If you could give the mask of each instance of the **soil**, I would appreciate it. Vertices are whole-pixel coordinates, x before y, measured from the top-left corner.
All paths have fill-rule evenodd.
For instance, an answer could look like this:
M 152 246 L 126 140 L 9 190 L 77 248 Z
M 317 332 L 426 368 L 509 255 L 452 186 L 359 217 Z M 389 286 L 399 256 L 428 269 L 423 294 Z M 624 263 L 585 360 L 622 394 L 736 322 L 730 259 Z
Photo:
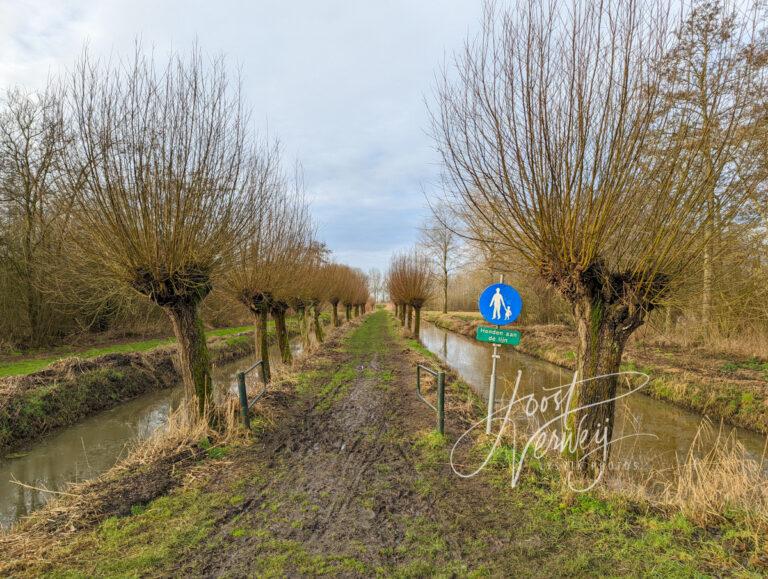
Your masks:
M 138 496 L 115 486 L 117 508 L 102 506 L 111 523 L 63 537 L 63 550 L 50 542 L 43 569 L 56 575 L 203 576 L 436 576 L 576 576 L 670 574 L 688 575 L 734 568 L 730 560 L 711 561 L 711 547 L 683 553 L 699 535 L 682 533 L 627 502 L 612 506 L 588 494 L 564 499 L 540 471 L 527 474 L 525 484 L 512 491 L 506 471 L 462 480 L 453 474 L 447 460 L 450 444 L 466 427 L 467 412 L 455 411 L 473 402 L 461 385 L 451 381 L 448 395 L 452 398 L 446 417 L 446 439 L 435 433 L 435 413 L 415 396 L 415 362 L 434 363 L 406 346 L 388 313 L 379 312 L 350 324 L 354 331 L 339 334 L 299 367 L 292 386 L 260 401 L 256 414 L 273 425 L 257 427 L 257 440 L 212 463 L 200 462 L 161 506 L 125 515 L 128 503 L 143 505 L 154 496 L 176 486 L 175 459 L 168 459 L 156 472 L 127 486 L 144 488 Z M 16 573 L 40 569 L 38 559 L 11 566 Z M 183 542 L 162 544 L 166 535 L 186 537 Z
M 238 470 L 264 472 L 264 479 L 248 487 L 242 503 L 221 513 L 215 523 L 215 532 L 206 539 L 206 545 L 172 572 L 179 575 L 236 576 L 263 572 L 273 546 L 283 541 L 298 543 L 315 556 L 339 558 L 350 557 L 370 568 L 392 569 L 412 560 L 416 553 L 404 553 L 400 548 L 417 520 L 419 526 L 443 528 L 445 544 L 455 556 L 474 531 L 464 532 L 464 525 L 473 529 L 493 528 L 498 537 L 483 550 L 487 562 L 494 561 L 499 551 L 508 549 L 520 521 L 510 513 L 498 513 L 494 501 L 495 490 L 479 479 L 460 479 L 452 475 L 447 463 L 431 474 L 440 491 L 420 494 L 421 477 L 413 444 L 418 435 L 435 427 L 435 413 L 414 396 L 414 353 L 401 347 L 386 326 L 380 326 L 370 341 L 376 347 L 349 354 L 330 347 L 329 354 L 315 359 L 301 370 L 318 373 L 318 383 L 353 363 L 354 377 L 329 389 L 319 383 L 308 387 L 314 394 L 296 402 L 281 420 L 282 426 L 268 434 L 259 445 L 239 458 L 248 463 Z M 232 534 L 243 527 L 262 531 L 232 541 Z M 456 439 L 459 424 L 449 424 L 449 437 Z M 220 484 L 231 482 L 231 476 L 224 476 Z M 386 387 L 382 387 L 381 376 L 388 376 Z

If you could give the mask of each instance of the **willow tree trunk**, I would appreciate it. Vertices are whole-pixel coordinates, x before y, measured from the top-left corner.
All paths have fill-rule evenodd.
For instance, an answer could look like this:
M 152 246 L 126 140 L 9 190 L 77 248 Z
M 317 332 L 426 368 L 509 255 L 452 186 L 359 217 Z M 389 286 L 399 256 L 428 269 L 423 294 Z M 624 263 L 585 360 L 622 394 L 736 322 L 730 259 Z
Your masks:
M 576 304 L 574 308 L 579 342 L 579 353 L 577 361 L 578 379 L 570 405 L 566 426 L 569 444 L 565 454 L 575 462 L 576 467 L 584 476 L 596 479 L 607 465 L 610 454 L 610 443 L 613 431 L 615 404 L 621 360 L 627 339 L 634 328 L 625 327 L 606 313 L 605 308 L 600 301 Z
M 297 305 L 296 311 L 298 315 L 302 344 L 305 350 L 308 350 L 310 346 L 310 319 L 305 306 L 298 307 Z
M 334 327 L 338 327 L 340 326 L 340 322 L 338 312 L 338 301 L 334 302 L 331 302 L 332 306 L 332 319 L 333 325 Z
M 351 305 L 345 305 L 345 317 L 347 322 L 349 322 L 351 319 Z
M 447 314 L 448 310 L 448 293 L 449 279 L 448 270 L 446 264 L 446 258 L 444 258 L 443 265 L 443 304 L 442 313 Z
M 395 303 L 394 305 L 395 309 L 394 314 L 396 318 L 399 318 L 399 305 Z
M 252 310 L 256 318 L 256 329 L 255 333 L 256 351 L 262 361 L 261 367 L 262 375 L 262 379 L 265 384 L 271 382 L 271 373 L 269 355 L 268 328 L 268 321 L 269 313 L 267 304 L 263 304 L 262 306 Z
M 418 341 L 419 338 L 420 330 L 420 316 L 421 306 L 414 306 L 414 334 Z
M 406 320 L 405 316 L 406 314 L 405 309 L 405 305 L 401 303 L 400 307 L 400 311 L 399 315 L 401 324 L 401 326 L 405 326 L 405 322 Z
M 711 238 L 704 249 L 703 256 L 702 280 L 701 321 L 702 331 L 705 339 L 710 338 L 712 299 L 712 269 Z
M 164 307 L 172 323 L 178 346 L 178 352 L 181 378 L 188 397 L 195 396 L 198 414 L 202 416 L 213 407 L 213 387 L 210 369 L 210 359 L 203 324 L 199 315 L 197 303 L 182 301 Z
M 271 306 L 271 313 L 275 323 L 275 328 L 277 341 L 283 363 L 289 365 L 292 361 L 292 357 L 286 323 L 286 317 L 287 305 L 281 302 L 277 302 Z
M 410 305 L 406 305 L 406 325 L 409 330 L 411 329 L 412 325 L 412 306 Z
M 323 343 L 324 339 L 323 330 L 320 318 L 320 303 L 316 303 L 312 305 L 312 312 L 314 324 L 314 330 L 316 339 L 319 343 Z

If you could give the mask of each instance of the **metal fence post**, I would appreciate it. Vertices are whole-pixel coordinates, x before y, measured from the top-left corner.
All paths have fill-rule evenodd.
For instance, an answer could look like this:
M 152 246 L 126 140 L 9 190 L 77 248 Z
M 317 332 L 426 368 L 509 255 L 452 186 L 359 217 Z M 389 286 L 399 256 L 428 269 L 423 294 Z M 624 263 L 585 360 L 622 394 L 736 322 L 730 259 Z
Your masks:
M 421 394 L 420 385 L 420 373 L 421 367 L 417 363 L 416 370 L 416 381 L 417 393 Z
M 239 399 L 240 401 L 242 417 L 244 426 L 248 429 L 250 429 L 249 404 L 246 389 L 245 372 L 238 372 L 237 375 Z
M 444 409 L 445 387 L 445 372 L 439 372 L 437 378 L 437 396 L 438 394 L 437 403 L 438 425 L 438 430 L 440 434 L 444 434 Z

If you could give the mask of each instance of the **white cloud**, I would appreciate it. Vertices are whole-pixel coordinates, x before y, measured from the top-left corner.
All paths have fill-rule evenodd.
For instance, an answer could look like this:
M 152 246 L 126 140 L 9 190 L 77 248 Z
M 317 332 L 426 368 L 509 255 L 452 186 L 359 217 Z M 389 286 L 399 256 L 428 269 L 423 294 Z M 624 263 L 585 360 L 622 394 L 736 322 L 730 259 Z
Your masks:
M 108 55 L 129 53 L 136 38 L 162 54 L 173 48 L 184 50 L 197 40 L 205 52 L 226 54 L 231 65 L 241 68 L 245 90 L 259 125 L 280 136 L 288 155 L 299 159 L 305 170 L 305 184 L 320 221 L 320 233 L 339 257 L 361 267 L 385 267 L 389 253 L 416 239 L 413 227 L 425 213 L 422 188 L 429 191 L 437 180 L 437 161 L 428 132 L 428 118 L 424 100 L 431 95 L 434 75 L 446 55 L 460 47 L 468 32 L 477 26 L 482 3 L 457 0 L 355 2 L 351 0 L 323 0 L 238 2 L 121 0 L 0 1 L 0 85 L 41 86 L 48 74 L 54 74 L 70 65 L 87 41 L 93 53 Z

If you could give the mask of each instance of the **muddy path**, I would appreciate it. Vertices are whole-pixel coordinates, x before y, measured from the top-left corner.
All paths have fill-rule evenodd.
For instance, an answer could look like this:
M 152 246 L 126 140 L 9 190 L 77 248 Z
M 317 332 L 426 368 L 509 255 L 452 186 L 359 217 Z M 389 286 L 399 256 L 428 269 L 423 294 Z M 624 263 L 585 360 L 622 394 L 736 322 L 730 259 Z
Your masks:
M 480 570 L 513 573 L 517 560 L 530 569 L 539 540 L 518 532 L 530 524 L 530 517 L 481 478 L 461 479 L 451 474 L 443 448 L 431 454 L 428 440 L 434 426 L 434 413 L 414 396 L 414 354 L 396 337 L 392 319 L 382 311 L 369 317 L 346 344 L 313 361 L 303 372 L 309 379 L 297 388 L 305 393 L 282 420 L 284 426 L 270 433 L 248 456 L 242 457 L 241 472 L 251 473 L 242 485 L 242 503 L 219 514 L 204 547 L 172 571 L 179 574 L 215 576 L 315 574 L 325 565 L 335 573 L 459 574 Z M 568 550 L 549 553 L 549 564 L 557 568 Z M 449 435 L 457 436 L 459 424 L 449 424 Z

